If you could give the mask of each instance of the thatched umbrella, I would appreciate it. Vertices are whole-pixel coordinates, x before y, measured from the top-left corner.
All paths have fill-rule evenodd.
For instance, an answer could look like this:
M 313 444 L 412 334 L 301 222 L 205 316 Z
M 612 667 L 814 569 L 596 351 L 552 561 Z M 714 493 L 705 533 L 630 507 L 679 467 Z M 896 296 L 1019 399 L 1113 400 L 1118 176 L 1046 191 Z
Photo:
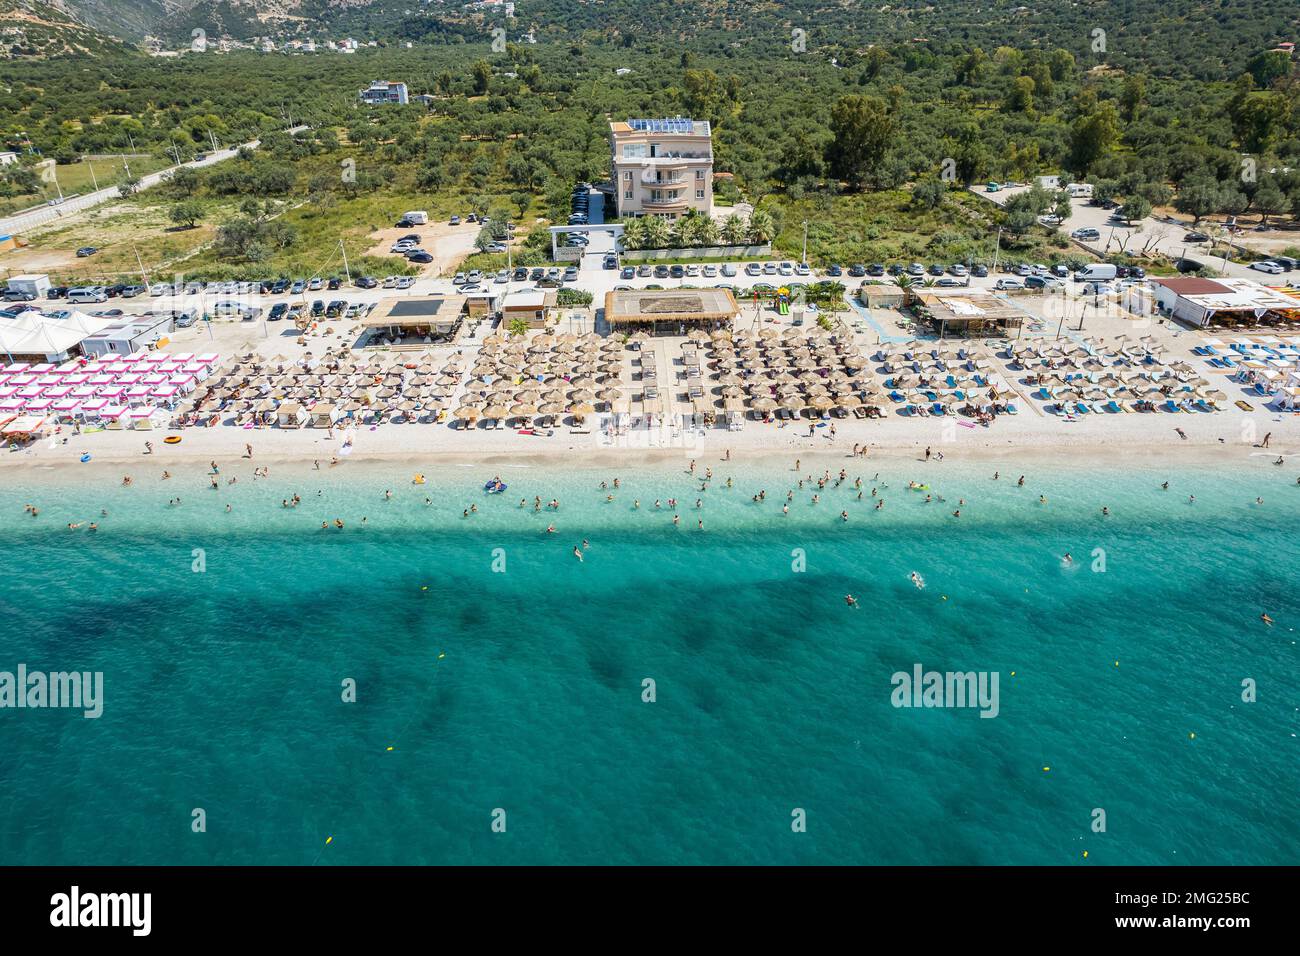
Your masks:
M 595 413 L 595 408 L 590 404 L 583 402 L 575 402 L 569 406 L 568 412 L 578 418 L 584 418 Z

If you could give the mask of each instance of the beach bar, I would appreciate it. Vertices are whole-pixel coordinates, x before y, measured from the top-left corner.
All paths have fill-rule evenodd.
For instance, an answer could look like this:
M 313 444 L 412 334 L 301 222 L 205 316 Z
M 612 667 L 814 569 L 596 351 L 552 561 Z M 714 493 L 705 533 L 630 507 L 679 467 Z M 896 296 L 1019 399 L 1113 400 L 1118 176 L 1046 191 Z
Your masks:
M 970 287 L 957 290 L 945 290 L 926 288 L 908 290 L 908 300 L 919 321 L 930 325 L 938 336 L 975 337 L 1004 336 L 1021 328 L 1026 314 L 1009 302 L 981 287 Z
M 462 295 L 435 295 L 425 298 L 393 298 L 381 300 L 376 309 L 361 322 L 369 334 L 365 345 L 400 344 L 410 342 L 428 344 L 438 341 L 451 341 L 459 327 L 468 299 Z
M 619 290 L 607 292 L 605 300 L 605 320 L 613 331 L 620 333 L 643 331 L 653 335 L 684 335 L 691 329 L 714 330 L 728 327 L 738 312 L 737 302 L 729 289 L 709 289 L 635 290 Z

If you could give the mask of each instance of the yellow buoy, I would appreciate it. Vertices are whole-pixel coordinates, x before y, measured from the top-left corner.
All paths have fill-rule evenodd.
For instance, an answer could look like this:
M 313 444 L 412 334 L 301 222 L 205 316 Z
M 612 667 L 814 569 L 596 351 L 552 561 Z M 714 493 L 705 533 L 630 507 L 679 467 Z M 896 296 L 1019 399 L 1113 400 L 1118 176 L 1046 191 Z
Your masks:
M 1015 672 L 1014 670 L 1010 672 L 1010 676 L 1014 677 L 1015 675 L 1016 677 L 1016 670 Z
M 328 836 L 326 842 L 325 840 L 325 845 L 329 845 L 332 841 L 332 835 Z
M 386 752 L 390 752 L 394 750 L 394 747 L 391 745 L 386 748 Z
M 1088 851 L 1086 850 L 1084 851 L 1083 852 L 1083 857 L 1086 858 L 1088 857 Z
M 1194 732 L 1193 732 L 1189 734 L 1189 738 L 1191 739 L 1195 739 L 1196 735 Z
M 438 659 L 442 659 L 446 656 L 444 651 L 444 653 L 440 653 L 438 656 Z
M 1044 772 L 1049 772 L 1051 768 L 1049 767 L 1051 766 L 1045 766 L 1042 768 Z

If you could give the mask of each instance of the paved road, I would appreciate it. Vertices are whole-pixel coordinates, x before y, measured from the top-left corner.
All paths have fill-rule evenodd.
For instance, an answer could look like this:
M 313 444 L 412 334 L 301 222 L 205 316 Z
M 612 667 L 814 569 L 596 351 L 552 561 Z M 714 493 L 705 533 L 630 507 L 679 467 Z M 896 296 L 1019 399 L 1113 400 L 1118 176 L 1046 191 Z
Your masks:
M 61 204 L 43 206 L 0 220 L 0 235 L 12 235 L 21 233 L 54 220 L 68 218 L 77 213 L 121 197 L 116 185 L 67 199 Z M 174 166 L 141 177 L 140 189 L 148 189 L 164 181 L 165 177 L 183 166 L 200 168 L 224 161 L 236 155 L 241 148 L 255 148 L 261 144 L 256 139 L 243 145 L 208 153 L 204 159 Z M 307 126 L 296 126 L 286 131 L 293 135 L 305 130 Z

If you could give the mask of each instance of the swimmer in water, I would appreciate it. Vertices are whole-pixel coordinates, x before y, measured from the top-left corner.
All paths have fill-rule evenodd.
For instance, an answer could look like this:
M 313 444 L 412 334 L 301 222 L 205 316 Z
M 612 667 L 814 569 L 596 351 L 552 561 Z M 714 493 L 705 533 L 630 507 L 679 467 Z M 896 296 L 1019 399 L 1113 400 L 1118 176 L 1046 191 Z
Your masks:
M 858 607 L 859 605 L 856 597 L 851 594 L 845 594 L 845 600 L 846 604 L 851 607 Z
M 1067 566 L 1072 565 L 1073 562 L 1072 555 L 1068 552 L 1064 554 L 1062 559 L 1062 563 Z
M 1274 622 L 1272 618 L 1265 612 L 1260 615 L 1260 620 L 1267 625 L 1272 626 Z
M 1017 486 L 1022 486 L 1024 485 L 1025 477 L 1023 474 L 1018 480 L 1017 484 L 1019 485 Z
M 584 561 L 582 550 L 578 547 L 576 545 L 573 549 L 573 554 L 580 562 Z
M 546 533 L 551 534 L 556 532 L 555 524 L 551 523 L 553 524 L 549 524 L 546 530 Z
M 1102 506 L 1101 512 L 1103 516 L 1109 516 L 1110 514 L 1108 506 Z
M 913 571 L 909 576 L 912 583 L 919 589 L 924 587 L 924 583 L 920 576 L 917 572 Z
M 1039 502 L 1040 504 L 1044 504 L 1044 506 L 1047 502 L 1046 496 L 1040 495 Z

